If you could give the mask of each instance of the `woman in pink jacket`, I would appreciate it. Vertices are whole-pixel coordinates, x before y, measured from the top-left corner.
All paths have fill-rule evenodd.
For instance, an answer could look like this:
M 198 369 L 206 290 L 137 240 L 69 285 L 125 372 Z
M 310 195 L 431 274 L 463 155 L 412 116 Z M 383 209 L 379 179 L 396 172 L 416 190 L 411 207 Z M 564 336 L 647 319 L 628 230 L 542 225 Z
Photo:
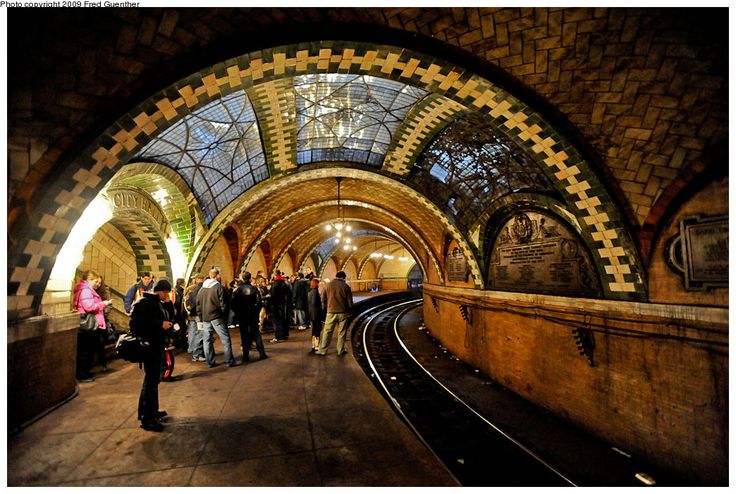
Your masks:
M 112 301 L 103 301 L 95 289 L 100 282 L 101 276 L 91 269 L 83 273 L 81 278 L 74 288 L 73 306 L 80 314 L 93 313 L 100 329 L 105 329 L 106 325 L 103 311 Z M 78 331 L 77 360 L 77 379 L 81 382 L 90 382 L 95 380 L 91 373 L 92 358 L 97 336 L 95 331 L 88 332 Z

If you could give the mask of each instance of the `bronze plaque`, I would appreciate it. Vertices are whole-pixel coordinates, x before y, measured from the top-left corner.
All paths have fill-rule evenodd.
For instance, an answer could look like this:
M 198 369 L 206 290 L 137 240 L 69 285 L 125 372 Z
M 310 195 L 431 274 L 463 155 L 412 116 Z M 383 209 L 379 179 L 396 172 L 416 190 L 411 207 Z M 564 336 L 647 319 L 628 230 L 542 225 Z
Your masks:
M 446 269 L 449 282 L 450 281 L 460 281 L 464 282 L 467 281 L 468 272 L 467 263 L 463 254 L 458 247 L 446 256 Z
M 683 277 L 683 284 L 687 290 L 698 290 L 728 286 L 728 215 L 711 217 L 703 216 L 692 216 L 684 218 L 680 223 L 680 233 L 671 239 L 668 243 L 665 256 L 671 268 Z
M 553 218 L 536 212 L 525 212 L 517 214 L 502 227 L 493 247 L 490 264 L 489 285 L 490 289 L 579 296 L 591 296 L 600 295 L 599 282 L 586 248 L 573 232 Z

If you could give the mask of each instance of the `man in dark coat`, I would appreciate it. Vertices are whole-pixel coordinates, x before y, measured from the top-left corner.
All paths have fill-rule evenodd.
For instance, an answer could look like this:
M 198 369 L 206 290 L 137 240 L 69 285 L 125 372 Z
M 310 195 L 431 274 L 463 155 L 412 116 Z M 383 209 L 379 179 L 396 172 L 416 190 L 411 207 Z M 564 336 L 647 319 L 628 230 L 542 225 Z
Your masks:
M 146 292 L 132 307 L 130 326 L 131 333 L 150 343 L 149 352 L 143 361 L 144 377 L 138 404 L 138 417 L 141 422 L 141 427 L 146 430 L 159 432 L 164 429 L 159 419 L 166 415 L 166 411 L 159 411 L 158 386 L 160 381 L 162 360 L 165 343 L 165 331 L 172 327 L 172 322 L 168 321 L 163 304 L 168 299 L 172 288 L 170 283 L 166 280 L 160 280 L 153 286 L 153 292 Z
M 259 330 L 259 317 L 263 302 L 259 289 L 251 284 L 251 273 L 246 272 L 243 277 L 243 283 L 234 290 L 232 298 L 232 307 L 237 321 L 239 325 L 243 355 L 243 362 L 249 362 L 249 351 L 252 343 L 254 340 L 261 359 L 267 358 L 260 331 Z
M 151 272 L 146 271 L 139 274 L 139 280 L 129 288 L 124 297 L 124 309 L 127 314 L 131 313 L 133 303 L 142 298 L 143 293 L 152 290 L 154 283 L 154 278 Z
M 293 288 L 293 304 L 296 315 L 296 318 L 299 330 L 305 330 L 307 326 L 308 295 L 309 289 L 308 283 L 304 276 L 300 271 L 297 276 L 298 276 Z
M 346 282 L 346 275 L 342 270 L 336 273 L 334 279 L 327 285 L 322 303 L 326 317 L 321 336 L 320 347 L 317 355 L 325 356 L 331 341 L 333 331 L 337 330 L 338 334 L 337 341 L 337 352 L 338 356 L 347 354 L 345 348 L 347 328 L 346 324 L 352 310 L 353 302 L 352 292 L 349 285 Z
M 291 294 L 285 279 L 282 275 L 280 270 L 276 270 L 274 279 L 269 292 L 269 312 L 271 315 L 276 335 L 274 339 L 270 340 L 271 343 L 277 343 L 282 342 L 288 339 L 288 333 L 289 329 L 288 320 L 290 317 L 287 311 L 290 304 Z

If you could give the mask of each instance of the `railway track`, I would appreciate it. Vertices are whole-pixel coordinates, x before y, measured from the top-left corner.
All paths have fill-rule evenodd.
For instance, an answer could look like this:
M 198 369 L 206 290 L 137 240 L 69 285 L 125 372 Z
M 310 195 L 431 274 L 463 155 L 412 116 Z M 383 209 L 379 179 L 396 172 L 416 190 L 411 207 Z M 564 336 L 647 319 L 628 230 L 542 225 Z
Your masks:
M 421 440 L 440 460 L 462 486 L 575 486 L 575 483 L 533 452 L 477 413 L 449 390 L 429 375 L 411 355 L 398 334 L 398 321 L 404 313 L 421 304 L 421 300 L 390 302 L 365 311 L 354 320 L 352 333 L 354 353 L 361 365 L 396 411 Z

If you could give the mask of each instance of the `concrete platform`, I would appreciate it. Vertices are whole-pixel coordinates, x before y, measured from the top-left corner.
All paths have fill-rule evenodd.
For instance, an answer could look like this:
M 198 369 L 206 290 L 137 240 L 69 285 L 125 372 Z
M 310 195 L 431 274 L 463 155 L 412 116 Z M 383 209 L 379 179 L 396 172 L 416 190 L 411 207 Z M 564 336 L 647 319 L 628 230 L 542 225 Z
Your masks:
M 94 383 L 80 384 L 79 396 L 8 439 L 8 486 L 450 486 L 457 485 L 439 461 L 416 438 L 396 416 L 351 356 L 337 357 L 333 347 L 326 358 L 310 355 L 310 331 L 292 331 L 288 342 L 265 345 L 270 358 L 231 368 L 221 365 L 210 369 L 203 363 L 193 363 L 187 353 L 178 353 L 175 374 L 180 380 L 160 384 L 160 405 L 169 412 L 163 433 L 144 432 L 136 419 L 137 401 L 143 374 L 137 365 L 118 360 L 111 361 L 109 373 L 98 373 Z M 236 358 L 242 360 L 238 330 L 231 330 Z M 223 362 L 221 345 L 216 341 L 218 363 Z

